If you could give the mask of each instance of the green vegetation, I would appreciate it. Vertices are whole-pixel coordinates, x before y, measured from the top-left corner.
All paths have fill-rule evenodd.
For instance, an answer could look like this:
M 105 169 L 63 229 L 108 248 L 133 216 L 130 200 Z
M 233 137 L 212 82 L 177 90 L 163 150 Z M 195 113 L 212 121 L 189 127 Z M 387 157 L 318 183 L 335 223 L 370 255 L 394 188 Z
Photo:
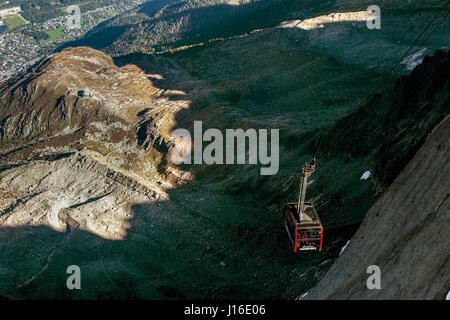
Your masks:
M 303 1 L 291 0 L 279 1 L 275 0 L 255 1 L 237 6 L 225 4 L 218 0 L 192 0 L 188 1 L 166 0 L 146 2 L 136 13 L 123 14 L 97 30 L 85 44 L 99 49 L 103 49 L 97 45 L 104 34 L 122 25 L 124 29 L 108 47 L 107 51 L 112 54 L 119 55 L 134 52 L 152 53 L 209 41 L 213 38 L 229 37 L 250 32 L 257 28 L 271 27 L 287 19 L 294 12 L 310 6 L 312 11 L 318 11 L 320 7 L 315 1 L 309 0 Z
M 52 42 L 57 40 L 63 37 L 65 33 L 65 27 L 63 26 L 61 26 L 56 29 L 46 31 L 48 38 L 42 41 L 45 43 L 48 42 Z
M 34 31 L 28 30 L 24 31 L 23 33 L 28 36 L 33 37 L 32 41 L 46 43 L 56 41 L 63 37 L 65 33 L 65 26 L 61 26 L 55 29 L 44 31 L 46 32 L 42 31 L 32 30 Z
M 31 30 L 23 30 L 22 33 L 33 38 L 33 40 L 35 42 L 43 40 L 47 40 L 49 37 L 48 33 L 44 32 L 45 31 Z
M 19 27 L 26 24 L 26 21 L 19 15 L 12 15 L 4 18 L 4 20 L 9 30 L 11 30 Z

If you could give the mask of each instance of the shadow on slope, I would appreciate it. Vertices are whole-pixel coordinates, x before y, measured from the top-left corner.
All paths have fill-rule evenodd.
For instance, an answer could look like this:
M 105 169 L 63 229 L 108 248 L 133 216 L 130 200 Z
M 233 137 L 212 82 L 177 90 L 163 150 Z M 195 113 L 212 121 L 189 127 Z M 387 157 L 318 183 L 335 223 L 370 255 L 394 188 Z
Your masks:
M 293 13 L 301 17 L 311 17 L 316 13 L 331 7 L 332 1 L 320 4 L 311 0 L 299 2 L 295 0 L 271 0 L 245 3 L 238 5 L 222 4 L 224 3 L 206 5 L 182 2 L 173 4 L 162 1 L 152 2 L 145 4 L 133 14 L 116 17 L 98 26 L 83 39 L 64 44 L 64 47 L 85 45 L 104 50 L 111 54 L 118 55 L 135 52 L 144 52 L 149 53 L 179 46 L 195 44 L 219 37 L 226 37 L 243 34 L 258 28 L 274 27 Z M 160 11 L 163 7 L 166 10 Z
M 178 188 L 167 191 L 172 201 L 134 204 L 131 208 L 132 217 L 126 237 L 121 241 L 107 240 L 75 228 L 65 233 L 59 233 L 47 227 L 33 227 L 1 228 L 0 241 L 4 252 L 0 271 L 4 280 L 0 284 L 1 295 L 12 298 L 129 299 L 187 298 L 191 299 L 212 298 L 293 298 L 297 292 L 306 291 L 320 279 L 347 239 L 352 235 L 357 224 L 378 196 L 372 188 L 379 178 L 383 183 L 383 162 L 394 163 L 394 168 L 400 167 L 444 113 L 448 113 L 448 76 L 439 70 L 447 70 L 449 53 L 438 52 L 434 58 L 427 58 L 423 65 L 408 77 L 400 78 L 392 89 L 371 102 L 377 104 L 367 110 L 358 125 L 353 126 L 327 155 L 330 160 L 322 161 L 309 195 L 315 198 L 327 230 L 335 226 L 355 225 L 347 228 L 326 231 L 324 254 L 310 253 L 300 257 L 292 255 L 280 218 L 272 211 L 260 208 L 261 202 L 277 192 L 282 192 L 267 205 L 270 209 L 296 194 L 296 182 L 290 186 L 286 182 L 294 182 L 300 160 L 309 158 L 311 149 L 317 151 L 341 129 L 345 120 L 338 121 L 334 128 L 302 133 L 298 131 L 287 131 L 281 142 L 287 152 L 282 154 L 283 174 L 291 176 L 259 177 L 257 168 L 240 167 L 202 166 L 192 169 L 199 178 Z M 65 286 L 67 265 L 77 264 L 82 268 L 82 291 L 68 291 Z M 196 119 L 209 119 L 211 109 L 194 108 L 192 114 L 178 114 L 177 127 Z M 375 178 L 362 188 L 358 170 L 364 170 L 368 163 L 374 167 Z M 256 208 L 256 214 L 223 237 L 218 238 Z M 400 162 L 392 161 L 390 150 L 395 150 Z M 392 166 L 386 177 L 394 173 Z M 170 87 L 171 82 L 160 82 Z M 383 108 L 376 107 L 381 100 Z M 238 126 L 246 122 L 233 122 Z M 193 94 L 193 106 L 197 97 Z

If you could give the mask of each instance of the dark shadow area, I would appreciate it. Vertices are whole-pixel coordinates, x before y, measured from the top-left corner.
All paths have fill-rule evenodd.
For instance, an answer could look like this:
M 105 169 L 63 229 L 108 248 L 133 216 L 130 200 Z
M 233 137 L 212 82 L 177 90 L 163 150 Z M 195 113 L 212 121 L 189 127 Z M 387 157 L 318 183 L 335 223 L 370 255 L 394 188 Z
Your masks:
M 56 52 L 64 49 L 65 48 L 71 47 L 88 46 L 93 48 L 99 50 L 103 49 L 110 45 L 127 30 L 129 26 L 120 26 L 104 27 L 99 25 L 99 26 L 95 28 L 84 37 L 82 39 L 71 41 L 65 43 L 55 50 Z M 102 31 L 97 31 L 100 29 Z
M 114 54 L 143 51 L 147 52 L 164 50 L 180 46 L 196 44 L 215 38 L 235 36 L 246 33 L 258 28 L 272 27 L 287 19 L 291 13 L 295 12 L 301 19 L 311 17 L 330 6 L 331 0 L 319 5 L 315 1 L 279 0 L 251 2 L 238 5 L 220 4 L 189 8 L 187 3 L 173 3 L 174 1 L 157 0 L 146 4 L 137 10 L 137 14 L 145 14 L 147 18 L 139 19 L 133 24 L 133 16 L 127 17 L 114 18 L 100 24 L 90 32 L 82 39 L 66 43 L 57 50 L 67 47 L 88 46 L 98 49 L 105 49 Z M 168 27 L 178 29 L 169 33 L 161 31 Z M 163 7 L 167 7 L 160 16 L 156 15 Z M 115 48 L 107 47 L 114 44 Z
M 139 10 L 136 12 L 141 13 L 147 15 L 148 17 L 152 17 L 162 9 L 166 7 L 174 7 L 178 5 L 172 5 L 175 3 L 179 2 L 179 0 L 153 0 L 153 1 L 143 4 Z
M 188 193 L 184 188 L 170 191 L 172 201 L 135 204 L 131 209 L 133 215 L 126 237 L 122 240 L 108 240 L 91 233 L 72 227 L 63 233 L 44 226 L 34 227 L 0 228 L 0 244 L 3 248 L 2 253 L 0 294 L 9 299 L 279 299 L 292 298 L 303 288 L 307 289 L 317 281 L 311 276 L 318 271 L 324 272 L 326 265 L 319 266 L 321 262 L 338 254 L 336 249 L 320 254 L 308 253 L 301 256 L 293 255 L 290 251 L 284 228 L 278 220 L 274 221 L 272 212 L 262 210 L 225 236 L 224 232 L 238 223 L 251 210 L 224 196 L 218 196 L 190 185 Z M 81 290 L 68 290 L 65 284 L 69 275 L 65 272 L 69 265 L 78 265 L 81 270 Z M 326 236 L 324 245 L 329 246 L 337 241 L 341 244 L 354 230 Z M 307 272 L 309 276 L 299 283 L 297 276 Z M 216 203 L 210 203 L 205 197 L 211 197 Z M 270 226 L 266 222 L 269 218 L 273 221 Z
M 416 143 L 420 142 L 447 105 L 448 93 L 438 105 L 427 101 L 439 93 L 434 85 L 446 79 L 438 72 L 439 78 L 433 79 L 433 68 L 425 69 L 425 79 L 432 84 L 420 96 L 415 95 L 419 86 L 408 86 L 409 81 L 417 84 L 420 75 L 416 74 L 410 79 L 400 78 L 383 101 L 379 95 L 372 103 L 384 101 L 382 112 L 375 108 L 365 114 L 363 124 L 352 127 L 342 143 L 330 151 L 321 163 L 309 196 L 317 200 L 318 211 L 325 226 L 323 252 L 294 255 L 290 250 L 289 240 L 276 207 L 294 199 L 297 192 L 296 176 L 303 161 L 307 160 L 342 129 L 342 120 L 330 128 L 330 124 L 356 108 L 372 86 L 370 82 L 357 86 L 357 99 L 352 91 L 345 91 L 336 99 L 335 92 L 342 91 L 339 85 L 350 87 L 373 76 L 364 69 L 365 76 L 355 77 L 356 71 L 327 56 L 301 52 L 280 62 L 284 71 L 260 78 L 246 87 L 241 84 L 258 75 L 251 72 L 272 66 L 257 65 L 253 70 L 249 60 L 267 59 L 271 56 L 259 56 L 246 52 L 248 60 L 218 59 L 217 51 L 206 53 L 201 48 L 172 55 L 156 56 L 132 55 L 115 59 L 117 65 L 136 64 L 148 74 L 160 74 L 162 79 L 152 79 L 154 85 L 160 89 L 185 91 L 188 95 L 168 94 L 169 100 L 176 102 L 184 97 L 190 100 L 190 110 L 180 112 L 176 115 L 174 128 L 192 129 L 193 120 L 205 121 L 205 127 L 228 128 L 250 127 L 257 118 L 263 128 L 277 127 L 281 124 L 271 120 L 286 111 L 285 121 L 291 120 L 280 132 L 281 143 L 280 176 L 260 177 L 256 166 L 200 166 L 182 167 L 195 173 L 197 178 L 183 186 L 167 191 L 171 201 L 133 203 L 126 237 L 122 240 L 109 240 L 73 227 L 63 234 L 45 226 L 33 227 L 0 228 L 0 247 L 5 248 L 0 265 L 0 295 L 13 299 L 29 298 L 66 299 L 292 299 L 316 284 L 339 254 L 341 248 L 354 233 L 368 208 L 380 194 L 375 192 L 377 180 L 361 182 L 360 175 L 366 169 L 389 160 L 390 147 L 409 157 L 416 144 L 410 144 L 417 119 L 401 124 L 395 116 L 389 124 L 389 134 L 400 139 L 389 141 L 376 156 L 363 148 L 369 140 L 373 147 L 383 141 L 385 134 L 384 119 L 389 118 L 391 107 L 401 105 L 400 115 L 411 114 L 411 108 L 418 108 L 418 117 L 427 125 Z M 304 112 L 302 97 L 315 107 L 317 101 L 331 109 L 328 101 L 335 99 L 343 105 L 353 103 L 343 111 L 331 110 L 326 129 L 311 130 L 302 127 L 305 122 L 296 121 L 295 112 Z M 82 291 L 68 291 L 66 268 L 74 263 L 82 269 Z M 137 143 L 145 148 L 150 134 L 148 121 L 137 128 Z M 296 87 L 302 90 L 284 105 L 292 109 L 270 108 Z M 313 123 L 324 117 L 324 109 L 311 108 Z M 283 30 L 278 35 L 303 36 L 306 32 L 299 30 Z M 242 69 L 248 70 L 249 77 L 244 80 L 239 79 Z M 363 127 L 368 124 L 377 127 L 374 135 Z M 137 113 L 144 118 L 151 106 Z M 259 52 L 269 52 L 268 46 L 262 45 Z M 303 61 L 307 61 L 298 71 L 293 68 Z M 277 88 L 282 92 L 277 98 L 273 95 Z M 399 98 L 395 90 L 406 91 Z M 237 54 L 247 49 L 238 46 Z M 282 58 L 279 51 L 271 57 Z M 195 55 L 201 57 L 196 61 L 192 60 Z M 209 65 L 203 70 L 199 67 Z
M 338 249 L 343 245 L 354 230 L 330 236 L 325 232 L 324 242 L 325 251 L 321 253 L 308 253 L 301 256 L 293 254 L 280 216 L 264 207 L 260 200 L 267 201 L 267 192 L 254 193 L 254 189 L 267 183 L 267 179 L 258 175 L 254 170 L 229 187 L 228 192 L 210 183 L 223 181 L 228 177 L 240 177 L 240 170 L 247 170 L 242 167 L 234 167 L 224 170 L 223 166 L 205 166 L 197 169 L 200 177 L 182 187 L 167 191 L 172 201 L 134 204 L 131 208 L 132 215 L 126 237 L 122 240 L 107 240 L 73 226 L 64 234 L 47 227 L 0 228 L 0 245 L 9 246 L 5 255 L 7 264 L 0 264 L 7 277 L 0 288 L 0 293 L 12 298 L 119 299 L 270 299 L 292 298 L 318 282 L 317 272 L 324 274 L 330 263 L 320 264 L 336 257 Z M 193 94 L 191 84 L 183 81 L 177 66 L 166 60 L 157 65 L 144 59 L 139 62 L 118 58 L 117 64 L 135 63 L 149 74 L 161 74 L 162 80 L 152 80 L 154 85 L 165 90 L 180 90 L 188 93 L 187 97 L 196 108 L 177 114 L 175 128 L 188 126 L 195 119 L 205 120 L 205 113 L 210 106 L 204 97 Z M 66 287 L 66 268 L 73 264 L 79 265 L 82 271 L 82 291 L 69 291 Z M 145 122 L 137 131 L 138 143 L 144 147 L 149 133 Z M 227 125 L 225 113 L 216 120 L 222 122 L 220 129 Z M 282 194 L 273 202 L 282 203 L 286 195 Z M 149 107 L 139 112 L 139 116 L 145 117 Z M 34 256 L 16 255 L 17 251 L 30 253 Z M 181 95 L 169 95 L 170 100 L 175 101 Z M 103 198 L 97 196 L 84 204 Z M 306 274 L 301 281 L 297 276 Z M 255 181 L 249 185 L 248 177 Z M 239 223 L 250 214 L 249 219 Z M 287 169 L 294 174 L 296 169 Z M 276 188 L 283 186 L 277 183 Z
M 212 188 L 205 178 L 200 178 L 181 187 L 167 191 L 171 200 L 134 204 L 131 208 L 132 215 L 126 237 L 122 240 L 108 240 L 72 226 L 66 233 L 57 232 L 47 227 L 0 228 L 0 246 L 4 248 L 0 270 L 3 280 L 0 284 L 0 295 L 10 299 L 32 298 L 59 299 L 264 299 L 292 298 L 314 286 L 339 254 L 342 247 L 359 226 L 358 222 L 325 228 L 324 239 L 324 252 L 295 255 L 290 251 L 290 245 L 280 218 L 272 211 L 262 208 L 255 195 L 251 200 L 223 194 L 219 188 Z M 69 291 L 66 287 L 66 268 L 71 264 L 79 265 L 82 271 L 82 291 Z M 333 204 L 327 212 L 319 207 L 319 215 L 333 215 L 332 210 L 338 210 L 342 202 Z M 352 201 L 345 204 L 344 210 L 356 205 L 362 212 L 366 203 L 361 205 Z M 335 217 L 334 221 L 349 222 L 349 216 Z M 321 181 L 313 192 L 322 192 L 320 185 L 327 181 Z M 273 202 L 283 202 L 285 192 Z M 421 72 L 432 68 L 426 63 Z M 334 177 L 323 178 L 330 183 Z M 438 60 L 442 61 L 443 57 L 439 53 Z M 439 76 L 436 80 L 435 84 L 442 80 Z M 400 83 L 408 83 L 404 78 Z M 242 222 L 251 213 L 250 218 Z M 417 74 L 410 79 L 417 79 Z

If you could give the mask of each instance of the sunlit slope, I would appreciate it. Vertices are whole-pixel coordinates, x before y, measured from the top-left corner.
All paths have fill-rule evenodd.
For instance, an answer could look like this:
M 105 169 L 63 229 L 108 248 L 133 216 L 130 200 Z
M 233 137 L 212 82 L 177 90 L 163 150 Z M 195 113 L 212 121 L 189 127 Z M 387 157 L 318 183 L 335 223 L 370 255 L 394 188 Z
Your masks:
M 346 1 L 315 1 L 275 0 L 241 1 L 239 6 L 228 1 L 216 0 L 205 1 L 176 1 L 168 2 L 152 1 L 131 12 L 125 13 L 110 21 L 103 23 L 81 40 L 66 45 L 88 45 L 115 55 L 121 55 L 133 52 L 151 53 L 183 46 L 203 43 L 216 38 L 240 35 L 259 29 L 274 27 L 286 21 L 304 21 L 335 13 L 365 12 L 372 3 L 366 0 Z M 319 23 L 316 28 L 308 30 L 301 36 L 302 45 L 338 57 L 348 63 L 358 63 L 373 67 L 387 67 L 393 63 L 392 59 L 406 49 L 443 5 L 443 1 L 403 1 L 398 0 L 378 3 L 381 10 L 381 30 L 368 30 L 365 23 L 350 22 L 351 29 L 348 24 L 337 21 L 330 23 Z M 436 36 L 430 39 L 425 46 L 431 50 L 446 46 L 449 41 L 447 20 L 436 32 Z

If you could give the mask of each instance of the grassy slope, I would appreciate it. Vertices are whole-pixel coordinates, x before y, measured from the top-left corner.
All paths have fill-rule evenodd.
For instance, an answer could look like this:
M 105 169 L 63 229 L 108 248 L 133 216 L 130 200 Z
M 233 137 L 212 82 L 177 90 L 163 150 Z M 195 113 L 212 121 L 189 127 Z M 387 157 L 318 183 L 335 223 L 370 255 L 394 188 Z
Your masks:
M 26 24 L 26 21 L 19 15 L 11 15 L 13 16 L 8 16 L 4 18 L 4 21 L 7 26 L 8 26 L 9 30 L 12 30 Z
M 70 46 L 87 45 L 115 55 L 121 55 L 133 52 L 144 52 L 148 53 L 205 42 L 213 38 L 240 35 L 255 29 L 275 26 L 283 21 L 295 19 L 306 19 L 334 12 L 364 11 L 372 4 L 369 0 L 334 1 L 262 0 L 238 6 L 227 5 L 220 1 L 181 1 L 174 4 L 170 2 L 153 1 L 144 5 L 133 12 L 125 14 L 102 24 L 87 35 L 85 39 L 71 43 Z M 405 2 L 398 0 L 380 2 L 382 13 L 382 29 L 373 31 L 361 30 L 354 31 L 340 30 L 340 24 L 335 24 L 333 37 L 324 34 L 321 29 L 310 32 L 314 38 L 310 45 L 323 53 L 335 55 L 349 63 L 359 61 L 363 64 L 379 67 L 393 64 L 392 58 L 406 48 L 442 4 L 439 0 L 428 1 L 418 0 Z M 438 31 L 432 45 L 434 49 L 449 43 L 445 27 Z M 349 44 L 341 39 L 350 35 L 355 41 Z M 108 41 L 104 41 L 104 36 L 108 34 Z M 378 49 L 383 46 L 382 53 Z M 339 48 L 340 54 L 335 50 Z
M 281 163 L 279 175 L 268 178 L 259 177 L 256 168 L 208 168 L 197 172 L 211 181 L 220 181 L 223 188 L 243 199 L 266 199 L 267 195 L 276 193 L 285 186 L 299 173 L 301 164 L 322 148 L 337 132 L 332 133 L 318 142 L 308 143 L 304 142 L 323 133 L 319 130 L 306 134 L 302 133 L 320 127 L 325 127 L 354 110 L 366 101 L 381 78 L 380 74 L 396 61 L 409 44 L 404 40 L 400 42 L 396 38 L 414 38 L 419 32 L 419 27 L 437 12 L 416 10 L 422 3 L 417 1 L 407 6 L 394 1 L 384 5 L 387 18 L 381 33 L 373 33 L 365 28 L 365 24 L 337 24 L 312 32 L 291 29 L 285 30 L 275 29 L 256 33 L 246 37 L 206 45 L 164 56 L 174 61 L 196 79 L 200 79 L 207 90 L 198 90 L 191 106 L 194 115 L 179 120 L 181 124 L 200 118 L 209 126 L 219 128 L 256 127 L 281 129 Z M 412 131 L 403 134 L 402 146 L 390 147 L 378 130 L 384 130 L 376 126 L 383 121 L 364 114 L 363 124 L 367 129 L 342 139 L 338 149 L 330 150 L 341 156 L 323 159 L 310 191 L 310 196 L 316 198 L 327 226 L 343 225 L 360 221 L 370 206 L 406 163 L 426 130 L 414 137 Z M 405 127 L 420 116 L 424 116 L 420 123 L 429 122 L 433 125 L 437 117 L 444 112 L 441 105 L 441 109 L 423 110 L 402 121 Z M 428 40 L 427 45 L 440 47 L 443 43 L 440 34 L 445 28 L 445 24 Z M 400 20 L 420 22 L 414 31 L 401 27 Z M 375 171 L 376 179 L 361 181 L 360 177 L 365 170 Z M 374 133 L 378 140 L 364 141 L 366 147 L 354 142 L 354 137 L 371 138 Z M 290 200 L 296 197 L 296 185 L 283 198 Z M 394 126 L 388 130 L 396 137 L 398 128 Z M 406 69 L 402 64 L 395 72 L 406 73 Z M 382 52 L 372 50 L 377 47 L 392 48 Z M 189 92 L 189 80 L 187 85 L 180 88 Z M 395 106 L 382 106 L 394 112 Z M 340 31 L 343 35 L 337 38 L 335 31 Z M 389 88 L 391 79 L 387 79 L 385 85 Z M 387 154 L 396 161 L 386 160 Z M 403 117 L 402 112 L 395 121 Z
M 271 30 L 243 38 L 225 41 L 161 56 L 134 55 L 116 59 L 118 63 L 135 63 L 147 72 L 161 74 L 165 80 L 154 82 L 161 88 L 182 90 L 193 94 L 190 114 L 180 114 L 179 127 L 188 127 L 196 119 L 204 120 L 204 126 L 220 128 L 257 127 L 281 128 L 281 170 L 277 175 L 268 179 L 260 176 L 257 167 L 230 166 L 188 167 L 197 174 L 198 181 L 175 192 L 192 194 L 192 188 L 201 194 L 213 189 L 213 194 L 231 195 L 234 199 L 227 207 L 227 212 L 237 212 L 237 203 L 248 208 L 241 212 L 243 217 L 259 207 L 258 201 L 264 202 L 278 192 L 298 174 L 301 163 L 309 157 L 307 149 L 291 138 L 312 129 L 326 125 L 354 110 L 370 90 L 378 76 L 374 73 L 347 66 L 326 55 L 304 51 L 301 44 L 295 44 L 295 40 L 285 37 L 287 30 Z M 259 209 L 256 215 L 224 241 L 224 245 L 235 239 L 243 239 L 248 245 L 236 252 L 234 248 L 227 250 L 225 261 L 236 266 L 224 276 L 226 280 L 218 281 L 223 288 L 213 293 L 214 297 L 246 296 L 251 297 L 293 297 L 300 288 L 307 289 L 317 281 L 314 272 L 324 272 L 324 267 L 312 267 L 338 254 L 338 249 L 350 236 L 354 229 L 343 230 L 333 235 L 327 231 L 325 254 L 309 254 L 300 261 L 289 253 L 289 245 L 280 219 L 266 227 L 261 227 L 273 218 L 273 212 Z M 372 202 L 370 190 L 372 183 L 366 180 L 363 186 L 344 198 L 344 202 L 357 197 L 362 204 L 355 212 L 353 222 L 342 212 L 330 213 L 326 211 L 320 212 L 327 226 L 357 222 Z M 345 180 L 334 180 L 337 174 L 333 165 L 327 167 L 328 178 L 319 180 L 317 186 L 333 195 L 343 192 L 342 188 L 351 189 L 350 182 L 354 185 L 359 182 L 361 163 L 356 161 L 344 169 L 355 173 Z M 270 205 L 295 198 L 297 181 Z M 204 212 L 207 205 L 203 202 L 193 204 L 193 213 Z M 291 272 L 308 274 L 300 284 Z M 261 260 L 273 261 L 255 273 L 255 266 L 261 264 Z M 207 263 L 209 272 L 219 272 L 212 261 Z M 209 204 L 221 211 L 224 204 Z M 329 202 L 332 206 L 339 204 L 340 199 Z M 214 214 L 210 218 L 215 221 L 220 218 Z M 333 191 L 337 183 L 342 187 Z M 362 84 L 355 89 L 355 83 Z M 270 294 L 266 288 L 272 288 Z
M 280 172 L 274 177 L 261 177 L 255 166 L 214 166 L 186 167 L 197 174 L 200 189 L 207 187 L 232 196 L 240 203 L 253 203 L 256 209 L 263 203 L 275 208 L 287 201 L 295 200 L 297 191 L 297 177 L 302 163 L 318 153 L 343 127 L 343 120 L 336 122 L 336 127 L 329 127 L 333 122 L 351 112 L 366 101 L 380 75 L 372 68 L 357 61 L 352 66 L 323 53 L 305 49 L 304 34 L 291 30 L 270 30 L 242 38 L 214 43 L 161 56 L 133 55 L 116 59 L 120 63 L 135 63 L 148 72 L 161 74 L 165 79 L 157 84 L 162 87 L 183 90 L 192 94 L 191 112 L 179 115 L 178 126 L 188 128 L 192 120 L 203 120 L 205 127 L 227 128 L 250 127 L 281 128 Z M 357 225 L 388 184 L 408 161 L 428 131 L 447 111 L 448 99 L 444 92 L 448 84 L 442 74 L 434 80 L 429 77 L 437 72 L 420 70 L 394 84 L 388 79 L 383 101 L 373 100 L 337 144 L 321 159 L 308 194 L 316 203 L 326 230 L 326 248 L 324 253 L 304 256 L 301 262 L 290 261 L 285 255 L 276 257 L 282 261 L 277 265 L 278 275 L 262 268 L 263 275 L 285 282 L 286 297 L 294 287 L 306 290 L 315 283 L 323 270 L 316 265 L 324 259 L 334 259 L 342 246 L 355 230 L 351 225 Z M 248 235 L 247 256 L 242 262 L 247 270 L 252 270 L 257 257 L 264 257 L 276 247 L 286 247 L 284 231 L 280 222 L 262 232 L 256 227 L 269 220 L 271 215 L 262 210 L 246 227 L 258 234 L 257 238 Z M 299 284 L 289 274 L 289 269 L 308 273 Z M 431 81 L 436 88 L 433 94 L 442 99 L 439 103 L 430 102 L 429 86 Z M 366 169 L 372 172 L 371 179 L 364 181 L 359 179 Z M 407 98 L 415 91 L 420 92 L 412 98 Z M 278 194 L 273 201 L 266 203 L 268 199 Z M 319 272 L 317 278 L 312 272 Z M 255 282 L 255 288 L 261 285 Z
M 254 29 L 276 25 L 295 12 L 301 16 L 310 15 L 323 9 L 329 9 L 333 1 L 320 2 L 309 0 L 300 2 L 295 0 L 260 0 L 238 6 L 229 5 L 224 1 L 180 1 L 162 2 L 158 1 L 145 4 L 135 12 L 123 15 L 101 26 L 89 34 L 84 41 L 78 41 L 73 45 L 90 45 L 116 55 L 134 52 L 152 52 L 206 41 L 212 38 L 236 35 L 248 32 Z M 107 44 L 100 42 L 102 35 L 114 32 L 114 40 Z M 122 29 L 120 33 L 115 32 L 118 27 Z
M 55 41 L 63 37 L 65 33 L 65 26 L 61 26 L 56 29 L 54 29 L 46 31 L 49 37 L 48 39 L 41 41 L 45 43 Z

